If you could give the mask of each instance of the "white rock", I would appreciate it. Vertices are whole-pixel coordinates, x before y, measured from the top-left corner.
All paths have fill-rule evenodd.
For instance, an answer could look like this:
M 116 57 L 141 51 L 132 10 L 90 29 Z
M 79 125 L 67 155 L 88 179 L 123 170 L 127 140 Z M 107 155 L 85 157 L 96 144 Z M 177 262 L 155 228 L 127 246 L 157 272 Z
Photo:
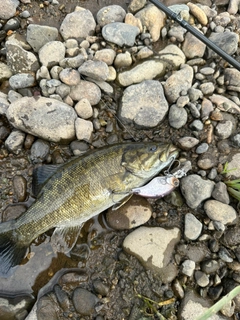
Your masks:
M 86 120 L 78 118 L 77 118 L 75 122 L 76 134 L 78 140 L 83 140 L 87 142 L 91 142 L 92 138 L 93 129 L 93 125 L 91 121 Z
M 88 119 L 88 118 L 92 117 L 93 113 L 93 110 L 91 105 L 87 98 L 82 98 L 75 106 L 75 108 L 76 112 L 80 118 L 84 119 Z

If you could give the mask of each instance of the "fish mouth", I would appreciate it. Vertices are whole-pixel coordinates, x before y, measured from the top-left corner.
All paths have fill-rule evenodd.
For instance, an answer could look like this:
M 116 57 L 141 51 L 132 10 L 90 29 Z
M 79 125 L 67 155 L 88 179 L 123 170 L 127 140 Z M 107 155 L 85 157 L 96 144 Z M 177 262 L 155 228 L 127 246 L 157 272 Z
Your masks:
M 179 153 L 178 149 L 173 145 L 171 144 L 170 143 L 167 147 L 166 151 L 160 156 L 160 160 L 165 163 L 165 162 L 169 163 L 175 160 L 177 157 Z

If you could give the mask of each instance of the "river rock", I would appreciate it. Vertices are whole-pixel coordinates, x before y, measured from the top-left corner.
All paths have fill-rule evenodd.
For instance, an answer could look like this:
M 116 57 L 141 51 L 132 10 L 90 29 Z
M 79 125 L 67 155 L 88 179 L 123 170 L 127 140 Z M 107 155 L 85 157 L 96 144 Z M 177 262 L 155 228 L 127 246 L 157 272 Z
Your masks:
M 168 118 L 170 126 L 176 129 L 178 129 L 184 126 L 187 122 L 188 116 L 187 112 L 184 108 L 180 107 L 179 107 L 175 104 L 174 104 L 170 106 Z
M 126 12 L 121 6 L 117 5 L 111 5 L 104 7 L 99 10 L 96 17 L 97 19 L 97 23 L 102 27 L 110 23 L 115 22 L 123 22 L 126 15 Z
M 93 125 L 91 121 L 86 120 L 78 118 L 77 118 L 75 122 L 76 136 L 78 140 L 82 140 L 90 143 L 92 139 L 93 129 Z
M 121 53 L 117 54 L 117 55 L 114 61 L 114 67 L 117 69 L 131 66 L 132 62 L 132 58 L 130 53 L 127 50 L 125 53 Z
M 0 115 L 5 115 L 7 111 L 9 105 L 8 96 L 4 93 L 0 92 Z
M 50 146 L 48 142 L 40 139 L 37 139 L 33 144 L 31 148 L 31 151 L 30 158 L 33 163 L 38 163 L 42 162 L 46 159 L 49 154 L 50 150 Z
M 190 9 L 190 13 L 203 25 L 207 25 L 208 21 L 208 19 L 205 13 L 201 8 L 202 7 L 197 6 L 197 5 L 190 2 L 187 3 L 187 4 Z
M 59 77 L 62 82 L 70 86 L 72 86 L 77 85 L 80 81 L 80 76 L 79 72 L 71 68 L 65 68 L 67 69 L 63 69 L 59 74 Z
M 108 209 L 106 216 L 107 222 L 111 228 L 118 230 L 131 229 L 139 226 L 147 222 L 150 218 L 152 214 L 152 210 L 151 206 L 148 201 L 144 198 L 139 196 L 133 195 L 128 201 L 119 208 L 114 210 L 111 208 Z
M 14 194 L 16 198 L 17 202 L 22 202 L 26 200 L 27 190 L 27 180 L 21 175 L 17 175 L 13 177 L 13 184 Z
M 72 140 L 75 135 L 74 123 L 77 116 L 73 108 L 64 103 L 51 98 L 39 97 L 36 98 L 32 97 L 24 97 L 12 103 L 11 103 L 7 111 L 7 116 L 9 121 L 14 127 L 23 131 L 39 137 L 43 139 L 58 142 L 63 141 L 61 142 Z
M 142 34 L 143 29 L 142 24 L 140 19 L 135 17 L 132 13 L 127 13 L 125 17 L 125 21 L 124 21 L 125 23 L 139 28 L 139 29 Z
M 226 204 L 229 204 L 230 201 L 228 191 L 227 193 L 227 188 L 226 184 L 221 181 L 217 183 L 216 182 L 214 189 L 212 193 L 212 197 L 216 200 Z
M 84 98 L 88 99 L 88 100 L 92 106 L 98 104 L 101 98 L 101 91 L 97 85 L 93 83 L 88 81 L 80 80 L 80 82 L 78 85 L 74 86 L 71 87 L 70 95 L 69 96 L 75 101 L 79 101 Z
M 25 133 L 19 130 L 13 130 L 9 135 L 5 142 L 5 145 L 7 149 L 11 152 L 15 154 L 19 154 L 22 148 L 24 141 L 25 137 Z
M 199 57 L 199 58 L 203 57 L 204 53 L 205 53 L 206 45 L 201 41 L 189 32 L 187 32 L 185 36 L 184 42 L 182 48 L 182 49 L 185 55 L 188 59 L 196 58 Z
M 154 5 L 153 4 L 149 4 L 141 10 L 136 13 L 134 17 L 139 18 L 142 23 L 150 33 L 152 38 L 152 41 L 155 42 L 159 40 L 161 29 L 164 27 L 166 15 Z
M 33 53 L 23 49 L 21 46 L 13 42 L 7 41 L 6 44 L 6 54 L 8 66 L 10 67 L 13 73 L 36 72 L 39 68 L 40 66 L 37 58 Z
M 8 79 L 12 76 L 12 72 L 10 68 L 6 63 L 0 62 L 0 81 L 2 82 Z
M 95 306 L 99 300 L 94 294 L 90 292 L 83 288 L 82 288 L 79 287 L 74 290 L 72 299 L 74 307 L 75 307 L 76 311 L 82 315 L 89 316 L 95 313 Z
M 200 236 L 202 229 L 202 224 L 193 214 L 189 213 L 188 212 L 185 216 L 185 223 L 184 234 L 186 238 L 187 239 L 191 240 L 195 240 Z
M 75 39 L 79 41 L 80 42 L 86 38 L 88 36 L 94 35 L 96 24 L 95 20 L 92 14 L 89 10 L 78 7 L 76 7 L 80 10 L 67 14 L 62 23 L 60 27 L 60 32 L 64 40 L 71 39 Z
M 128 46 L 133 46 L 135 42 L 136 37 L 140 32 L 139 28 L 120 22 L 116 22 L 105 25 L 102 30 L 102 35 L 106 41 L 117 44 L 121 47 L 125 45 Z
M 195 209 L 205 200 L 211 197 L 212 192 L 214 187 L 214 182 L 209 180 L 205 180 L 200 177 L 199 175 L 193 174 L 188 176 L 181 179 L 181 183 L 180 185 L 182 193 L 186 200 L 187 204 L 190 208 Z
M 224 51 L 228 54 L 231 55 L 235 53 L 237 51 L 239 38 L 238 34 L 234 32 L 225 32 L 221 33 L 212 33 L 209 38 L 212 41 Z M 208 58 L 218 57 L 217 53 L 210 49 L 208 49 Z
M 209 98 L 213 104 L 215 104 L 218 108 L 218 109 L 222 111 L 226 111 L 230 113 L 235 113 L 240 114 L 240 108 L 236 103 L 224 96 L 223 95 L 213 94 L 213 95 L 209 97 Z
M 193 68 L 187 65 L 183 65 L 179 71 L 177 71 L 170 76 L 166 81 L 164 85 L 165 93 L 166 97 L 170 103 L 172 103 L 176 102 L 182 91 L 188 91 L 192 85 L 193 75 Z
M 123 94 L 120 108 L 119 112 L 119 116 L 123 122 L 129 123 L 133 123 L 137 126 L 143 128 L 152 128 L 158 125 L 164 118 L 168 110 L 168 104 L 165 98 L 162 86 L 160 82 L 152 80 L 146 80 L 139 84 L 130 86 L 124 90 Z
M 223 121 L 218 123 L 215 129 L 215 135 L 222 139 L 226 139 L 230 137 L 232 135 L 233 129 L 233 125 L 232 121 L 228 120 L 227 121 Z
M 196 146 L 199 142 L 199 140 L 193 137 L 186 137 L 188 136 L 181 138 L 178 140 L 178 142 L 183 150 L 189 150 Z
M 31 46 L 35 52 L 38 52 L 41 47 L 47 43 L 56 40 L 58 36 L 58 29 L 54 27 L 47 26 L 43 26 L 38 24 L 29 24 L 27 28 L 27 38 L 26 36 L 27 41 Z
M 209 200 L 205 202 L 204 207 L 206 213 L 211 220 L 219 221 L 225 225 L 233 224 L 235 223 L 237 218 L 237 214 L 235 210 L 232 206 L 228 205 L 216 200 Z
M 84 98 L 82 99 L 76 103 L 75 107 L 74 107 L 76 112 L 80 118 L 84 119 L 88 119 L 88 118 L 92 117 L 93 113 L 93 110 L 91 105 L 88 99 Z
M 107 79 L 109 75 L 109 71 L 108 66 L 105 62 L 97 60 L 89 60 L 85 62 L 78 68 L 79 73 L 83 75 L 94 79 L 95 80 L 103 80 L 103 81 L 107 80 Z
M 94 58 L 94 60 L 99 60 L 105 62 L 108 66 L 112 65 L 116 55 L 116 53 L 113 49 L 107 48 L 105 49 L 104 49 L 96 51 Z
M 1 4 L 0 19 L 4 19 L 5 20 L 9 19 L 15 15 L 17 6 L 19 5 L 19 1 L 17 0 L 3 0 Z
M 235 153 L 228 162 L 228 166 L 227 167 L 228 172 L 226 173 L 226 177 L 230 177 L 236 179 L 240 178 L 240 153 Z
M 63 43 L 59 41 L 49 41 L 51 42 L 47 42 L 39 51 L 39 59 L 42 65 L 46 66 L 46 67 L 50 68 L 58 64 L 65 56 L 65 47 Z
M 181 65 L 185 63 L 186 59 L 185 55 L 181 49 L 177 46 L 173 44 L 169 44 L 171 45 L 166 46 L 163 50 L 159 51 L 159 58 L 167 62 L 172 66 L 176 67 L 177 68 Z
M 17 89 L 25 88 L 34 86 L 35 84 L 35 76 L 29 73 L 21 73 L 14 75 L 9 79 L 9 83 L 12 89 L 16 90 Z
M 132 0 L 129 5 L 128 8 L 129 11 L 133 13 L 135 13 L 144 7 L 147 1 L 148 0 Z
M 165 283 L 172 281 L 176 276 L 176 266 L 171 262 L 174 246 L 179 242 L 180 238 L 180 230 L 177 228 L 167 230 L 163 228 L 159 227 L 140 227 L 131 233 L 124 239 L 123 246 L 124 250 L 130 254 L 134 255 L 147 269 L 150 269 L 159 274 L 161 280 Z
M 151 80 L 158 76 L 162 76 L 165 72 L 166 64 L 164 61 L 152 59 L 151 60 L 145 61 L 141 63 L 129 70 L 128 71 L 120 72 L 118 76 L 118 80 L 121 86 L 129 86 L 136 83 L 139 83 L 145 80 Z

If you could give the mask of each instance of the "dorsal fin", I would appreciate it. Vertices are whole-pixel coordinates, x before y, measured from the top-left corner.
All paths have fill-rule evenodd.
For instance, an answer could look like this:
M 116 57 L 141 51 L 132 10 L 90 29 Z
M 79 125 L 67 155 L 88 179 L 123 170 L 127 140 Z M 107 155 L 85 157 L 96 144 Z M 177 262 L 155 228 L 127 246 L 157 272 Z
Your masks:
M 32 190 L 35 197 L 36 196 L 37 196 L 45 183 L 61 166 L 62 165 L 44 165 L 34 169 L 33 174 Z

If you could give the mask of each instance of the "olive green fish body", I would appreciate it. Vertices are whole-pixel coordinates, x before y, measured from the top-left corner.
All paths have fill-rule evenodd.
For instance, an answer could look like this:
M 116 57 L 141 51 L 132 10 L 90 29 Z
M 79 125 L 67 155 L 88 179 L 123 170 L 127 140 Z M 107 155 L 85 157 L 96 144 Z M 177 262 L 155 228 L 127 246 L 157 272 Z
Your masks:
M 92 151 L 61 166 L 45 183 L 39 193 L 36 200 L 29 209 L 16 220 L 0 224 L 0 250 L 3 254 L 0 253 L 0 263 L 6 270 L 19 263 L 25 254 L 26 249 L 35 238 L 46 231 L 54 227 L 61 228 L 67 228 L 77 226 L 115 204 L 119 203 L 123 199 L 130 193 L 132 188 L 140 187 L 151 179 L 161 170 L 165 167 L 177 156 L 177 149 L 171 145 L 164 145 L 152 143 L 142 143 L 120 144 L 110 146 Z M 12 252 L 15 252 L 18 247 L 18 253 L 14 259 Z

